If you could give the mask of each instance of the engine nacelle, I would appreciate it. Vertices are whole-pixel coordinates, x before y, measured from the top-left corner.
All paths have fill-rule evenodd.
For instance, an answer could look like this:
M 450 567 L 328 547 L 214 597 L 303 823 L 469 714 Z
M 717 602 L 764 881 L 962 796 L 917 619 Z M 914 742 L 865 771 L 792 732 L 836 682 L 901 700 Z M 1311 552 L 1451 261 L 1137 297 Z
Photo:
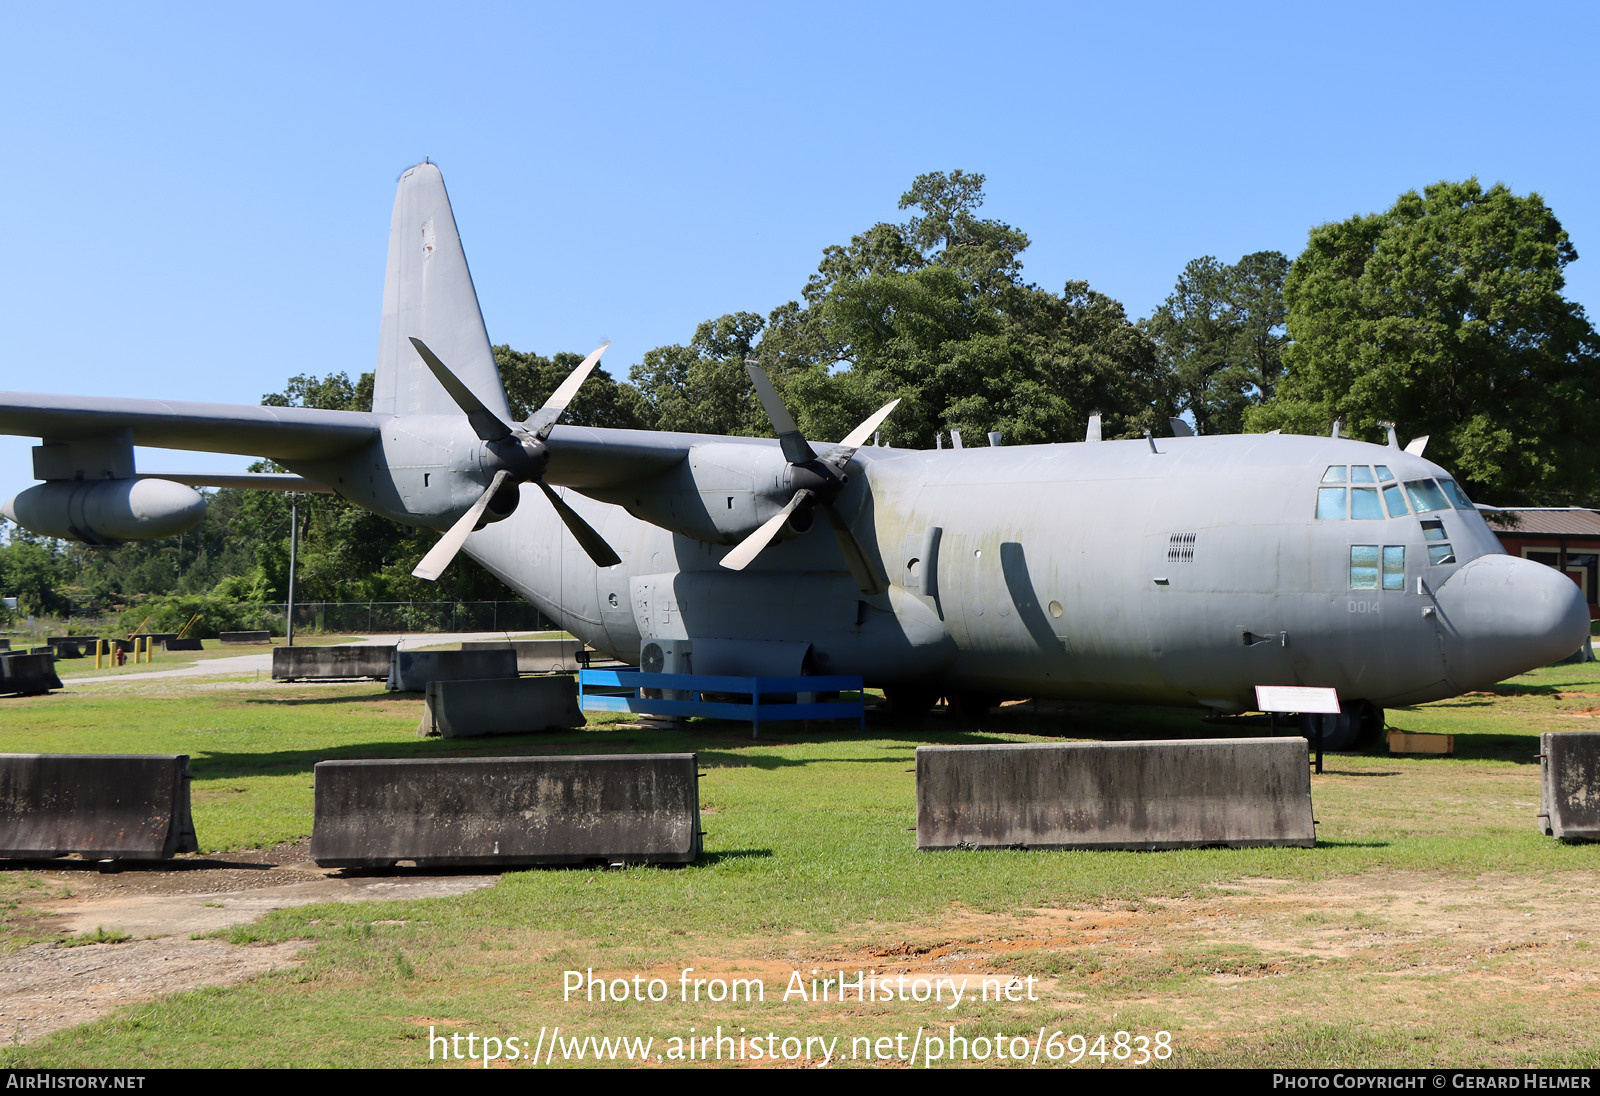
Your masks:
M 44 482 L 22 492 L 0 507 L 5 516 L 35 533 L 103 546 L 126 540 L 150 540 L 176 535 L 195 527 L 205 515 L 205 499 L 190 487 L 167 480 L 151 478 Z

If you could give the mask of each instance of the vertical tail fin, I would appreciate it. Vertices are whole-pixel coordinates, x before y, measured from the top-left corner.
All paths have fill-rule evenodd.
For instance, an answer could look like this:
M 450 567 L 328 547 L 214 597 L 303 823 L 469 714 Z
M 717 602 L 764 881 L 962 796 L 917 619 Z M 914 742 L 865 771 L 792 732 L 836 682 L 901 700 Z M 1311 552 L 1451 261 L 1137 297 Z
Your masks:
M 421 338 L 473 392 L 484 405 L 506 422 L 511 418 L 442 177 L 437 165 L 422 163 L 407 170 L 399 179 L 391 226 L 373 404 L 374 412 L 400 415 L 446 410 L 456 406 L 408 340 Z

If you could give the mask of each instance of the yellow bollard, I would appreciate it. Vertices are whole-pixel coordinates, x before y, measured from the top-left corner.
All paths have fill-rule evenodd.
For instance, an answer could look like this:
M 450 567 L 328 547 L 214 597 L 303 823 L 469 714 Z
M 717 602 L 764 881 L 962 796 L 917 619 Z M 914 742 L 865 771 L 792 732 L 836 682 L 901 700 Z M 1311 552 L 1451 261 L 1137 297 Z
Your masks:
M 95 653 L 96 661 L 95 666 L 97 670 L 102 669 L 102 647 L 105 641 L 97 639 L 96 644 Z

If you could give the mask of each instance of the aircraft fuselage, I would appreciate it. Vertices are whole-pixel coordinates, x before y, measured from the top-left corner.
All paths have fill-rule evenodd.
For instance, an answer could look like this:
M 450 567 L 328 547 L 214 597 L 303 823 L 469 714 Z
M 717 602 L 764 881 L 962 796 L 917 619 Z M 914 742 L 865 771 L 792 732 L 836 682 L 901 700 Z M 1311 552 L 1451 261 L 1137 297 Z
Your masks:
M 1245 435 L 935 451 L 864 449 L 841 505 L 891 584 L 887 593 L 867 597 L 854 587 L 822 523 L 773 547 L 744 573 L 720 568 L 721 546 L 664 529 L 569 490 L 564 495 L 623 556 L 621 565 L 598 569 L 549 514 L 531 504 L 470 536 L 465 550 L 576 636 L 628 662 L 646 639 L 689 641 L 699 672 L 801 672 L 861 673 L 871 685 L 923 685 L 935 693 L 1066 697 L 1249 710 L 1258 684 L 1335 687 L 1342 699 L 1389 706 L 1452 696 L 1571 653 L 1587 631 L 1587 610 L 1574 584 L 1549 568 L 1506 556 L 1479 513 L 1443 496 L 1444 470 L 1404 451 L 1345 439 Z M 746 523 L 766 516 L 760 500 L 720 491 L 702 490 L 704 510 L 752 508 Z

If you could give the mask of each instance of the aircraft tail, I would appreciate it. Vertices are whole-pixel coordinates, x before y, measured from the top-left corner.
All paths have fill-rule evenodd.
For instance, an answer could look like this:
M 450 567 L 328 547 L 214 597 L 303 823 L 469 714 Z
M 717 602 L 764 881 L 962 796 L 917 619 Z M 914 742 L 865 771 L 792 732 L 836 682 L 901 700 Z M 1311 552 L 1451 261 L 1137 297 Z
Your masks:
M 401 415 L 443 411 L 457 406 L 408 340 L 421 338 L 489 410 L 507 422 L 511 417 L 439 167 L 422 163 L 407 170 L 399 179 L 391 226 L 373 404 L 374 413 Z

